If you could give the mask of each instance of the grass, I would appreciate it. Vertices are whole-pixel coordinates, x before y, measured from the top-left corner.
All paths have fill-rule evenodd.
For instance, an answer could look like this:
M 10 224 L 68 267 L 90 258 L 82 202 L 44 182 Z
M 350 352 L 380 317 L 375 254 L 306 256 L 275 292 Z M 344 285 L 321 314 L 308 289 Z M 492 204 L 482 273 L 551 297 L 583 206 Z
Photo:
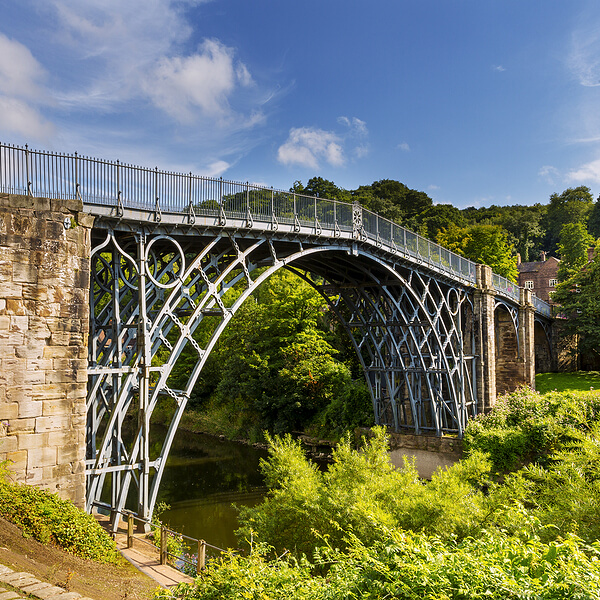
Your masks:
M 547 373 L 537 374 L 535 379 L 537 392 L 544 393 L 556 390 L 560 392 L 565 391 L 588 391 L 591 389 L 600 390 L 600 372 L 596 371 L 577 371 L 579 372 L 561 373 Z

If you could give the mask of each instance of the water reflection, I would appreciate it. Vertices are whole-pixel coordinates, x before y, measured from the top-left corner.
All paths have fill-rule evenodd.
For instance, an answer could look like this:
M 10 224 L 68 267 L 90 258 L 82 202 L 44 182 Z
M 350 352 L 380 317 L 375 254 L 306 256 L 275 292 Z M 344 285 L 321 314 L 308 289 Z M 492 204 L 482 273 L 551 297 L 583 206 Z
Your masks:
M 237 513 L 231 504 L 254 506 L 260 502 L 265 492 L 264 482 L 258 468 L 260 458 L 268 456 L 266 451 L 201 434 L 194 434 L 180 430 L 176 435 L 164 472 L 158 496 L 158 502 L 166 502 L 172 507 L 163 513 L 162 519 L 171 528 L 192 537 L 204 539 L 208 542 L 222 548 L 237 547 L 237 541 L 233 533 L 238 526 Z

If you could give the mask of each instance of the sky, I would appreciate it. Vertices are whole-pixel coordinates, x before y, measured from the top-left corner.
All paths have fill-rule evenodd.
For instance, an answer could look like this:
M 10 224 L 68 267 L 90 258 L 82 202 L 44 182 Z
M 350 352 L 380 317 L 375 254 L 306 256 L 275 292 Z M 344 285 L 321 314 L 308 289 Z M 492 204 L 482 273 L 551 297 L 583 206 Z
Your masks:
M 382 179 L 394 179 L 426 193 L 437 203 L 449 203 L 458 207 L 547 203 L 550 195 L 581 184 L 600 194 L 600 1 L 591 0 L 0 0 L 0 142 L 92 156 L 140 165 L 289 189 L 295 181 L 320 176 L 349 191 Z

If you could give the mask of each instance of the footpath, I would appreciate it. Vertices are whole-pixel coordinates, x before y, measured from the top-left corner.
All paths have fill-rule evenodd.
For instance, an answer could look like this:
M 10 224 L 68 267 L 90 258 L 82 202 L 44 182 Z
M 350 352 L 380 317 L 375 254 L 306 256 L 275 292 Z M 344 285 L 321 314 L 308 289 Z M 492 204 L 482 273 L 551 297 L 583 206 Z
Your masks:
M 64 589 L 39 580 L 29 573 L 23 572 L 16 572 L 12 569 L 6 566 L 0 565 L 0 600 L 16 600 L 21 598 L 26 599 L 29 595 L 42 600 L 92 600 L 84 597 L 75 592 L 69 592 Z

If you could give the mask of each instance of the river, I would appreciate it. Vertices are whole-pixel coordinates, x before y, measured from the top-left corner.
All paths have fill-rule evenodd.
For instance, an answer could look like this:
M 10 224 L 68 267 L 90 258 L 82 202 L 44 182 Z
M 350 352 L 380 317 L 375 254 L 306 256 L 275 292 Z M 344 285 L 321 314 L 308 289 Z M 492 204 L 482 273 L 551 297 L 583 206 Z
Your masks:
M 237 513 L 232 504 L 253 506 L 260 502 L 266 491 L 262 475 L 259 470 L 259 459 L 267 457 L 267 451 L 202 434 L 196 434 L 180 430 L 176 434 L 165 468 L 157 500 L 171 505 L 160 517 L 169 528 L 191 537 L 202 539 L 215 546 L 226 549 L 239 547 L 234 532 L 237 527 Z

